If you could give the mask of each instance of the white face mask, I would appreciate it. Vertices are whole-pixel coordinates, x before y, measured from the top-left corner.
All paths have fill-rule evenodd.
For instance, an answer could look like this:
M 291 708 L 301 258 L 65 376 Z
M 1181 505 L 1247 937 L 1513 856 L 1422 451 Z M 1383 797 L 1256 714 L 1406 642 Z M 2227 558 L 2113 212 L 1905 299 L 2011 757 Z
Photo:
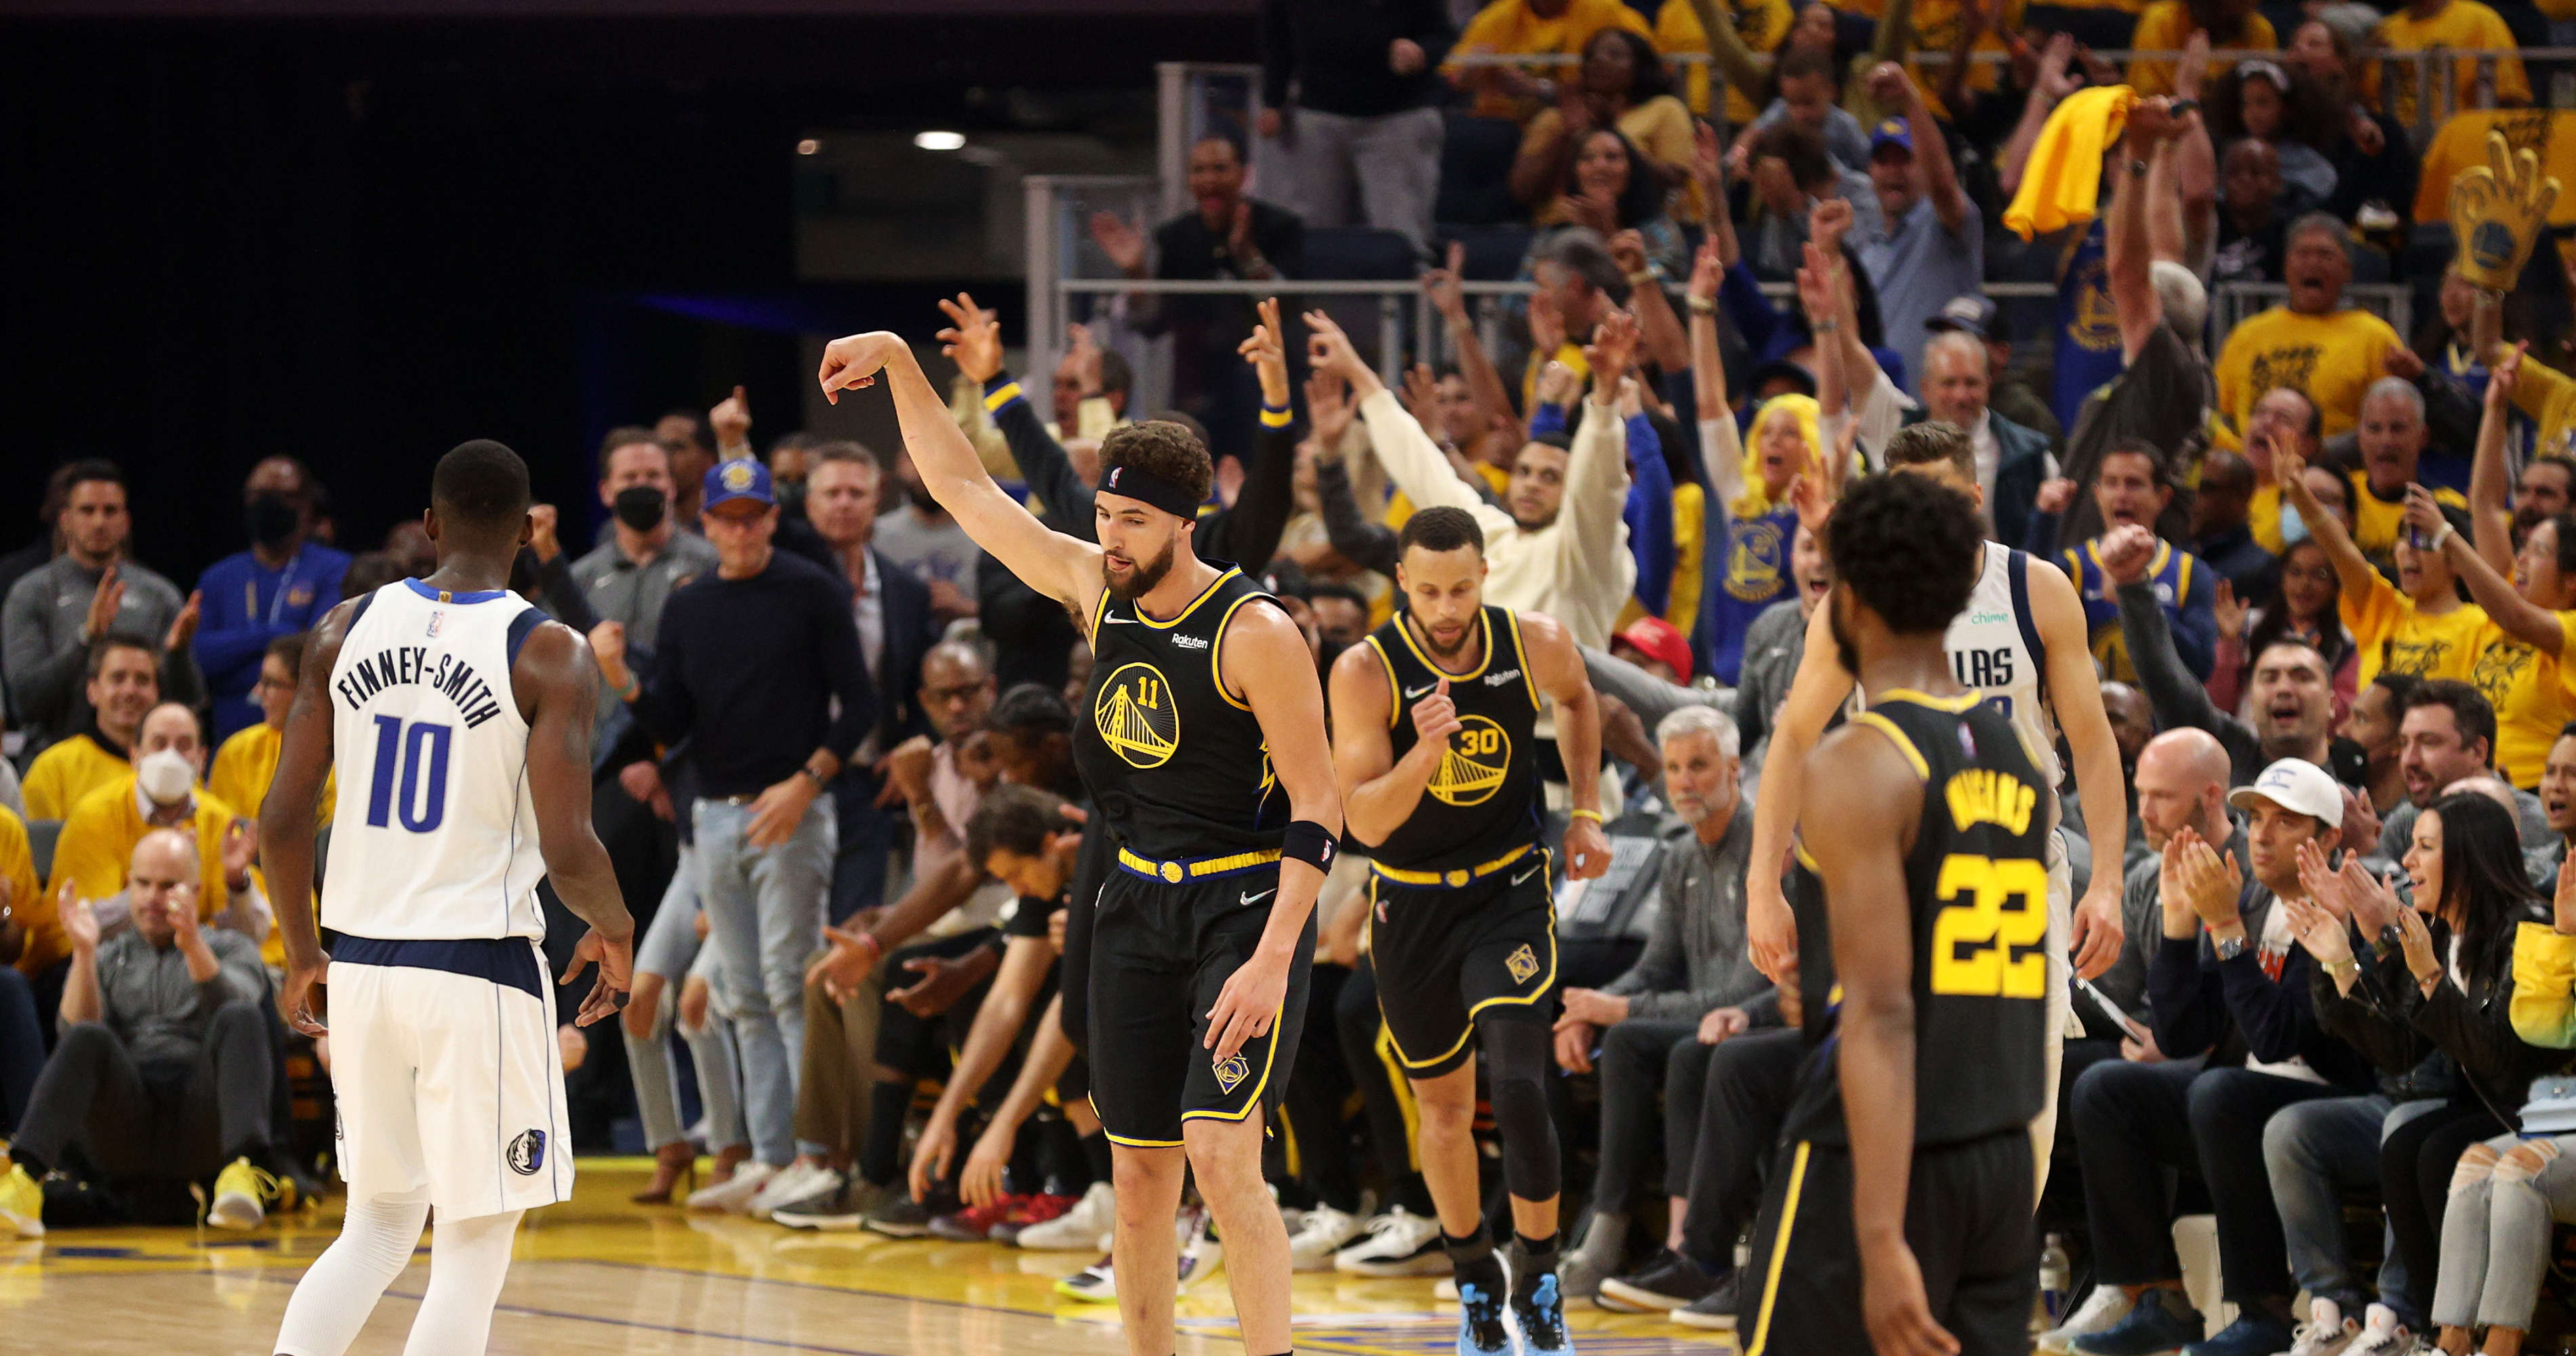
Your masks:
M 194 780 L 194 766 L 186 757 L 172 749 L 163 749 L 146 755 L 137 767 L 138 784 L 147 796 L 158 805 L 173 805 L 186 800 Z

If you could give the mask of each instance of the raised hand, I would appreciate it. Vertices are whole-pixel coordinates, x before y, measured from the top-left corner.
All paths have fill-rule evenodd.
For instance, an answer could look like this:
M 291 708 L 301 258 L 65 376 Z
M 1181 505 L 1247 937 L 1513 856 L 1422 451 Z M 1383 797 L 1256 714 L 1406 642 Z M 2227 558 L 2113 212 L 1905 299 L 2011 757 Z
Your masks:
M 594 627 L 588 638 L 595 659 L 606 682 L 613 689 L 625 689 L 633 676 L 625 664 L 626 638 L 624 623 L 615 621 L 603 621 Z
M 531 504 L 529 511 L 530 535 L 528 546 L 542 564 L 550 562 L 562 552 L 558 536 L 559 510 L 552 504 Z
M 2450 526 L 2438 502 L 2429 490 L 2417 483 L 2410 483 L 2406 489 L 2403 518 L 2408 528 L 2422 537 L 2428 546 Z
M 2139 524 L 2127 524 L 2113 529 L 2105 535 L 2097 552 L 2104 575 L 2114 584 L 2121 585 L 2143 582 L 2157 552 L 2158 541 L 2151 529 Z
M 2071 506 L 2078 489 L 2075 481 L 2061 477 L 2051 479 L 2043 483 L 2036 495 L 2035 506 L 2038 511 L 2062 516 Z
M 124 584 L 119 577 L 120 565 L 112 561 L 103 572 L 85 616 L 83 635 L 84 641 L 93 641 L 109 632 L 123 604 Z
M 1716 237 L 1712 234 L 1704 239 L 1694 259 L 1692 272 L 1686 290 L 1686 295 L 1698 303 L 1714 304 L 1725 269 L 1720 257 Z
M 2343 900 L 2350 911 L 2354 923 L 2365 937 L 2376 939 L 2382 936 L 2400 915 L 2411 911 L 2381 879 L 2364 867 L 2355 855 L 2348 853 L 2339 873 L 2344 886 Z
M 2395 925 L 2398 929 L 2400 945 L 2410 972 L 2428 991 L 2443 976 L 2443 969 L 2422 911 L 2413 907 L 2398 910 Z
M 1075 323 L 1067 325 L 1068 359 L 1074 370 L 1081 394 L 1087 398 L 1103 391 L 1103 363 L 1101 350 L 1090 327 L 1084 324 Z
M 1375 390 L 1379 385 L 1375 374 L 1361 358 L 1348 335 L 1322 310 L 1305 312 L 1303 317 L 1309 332 L 1309 364 L 1315 371 L 1332 373 L 1351 386 L 1364 391 Z
M 1882 109 L 1892 112 L 1908 108 L 1914 93 L 1912 84 L 1900 65 L 1892 61 L 1880 63 L 1867 73 L 1865 81 L 1870 98 Z
M 708 423 L 720 449 L 732 449 L 746 446 L 749 432 L 753 422 L 745 388 L 737 384 L 728 397 L 709 410 Z
M 1428 363 L 1416 363 L 1401 374 L 1402 386 L 1399 398 L 1407 410 L 1437 441 L 1441 440 L 1443 431 L 1439 428 L 1436 378 Z
M 1595 399 L 1607 403 L 1615 399 L 1621 379 L 1628 375 L 1640 338 L 1640 329 L 1632 312 L 1622 307 L 1607 313 L 1596 328 L 1592 344 L 1585 349 L 1586 359 L 1592 369 Z
M 969 293 L 960 292 L 953 301 L 943 298 L 936 303 L 951 323 L 935 335 L 942 345 L 941 352 L 957 365 L 963 375 L 980 384 L 999 374 L 1003 367 L 1003 348 L 995 312 L 978 307 Z
M 874 383 L 877 375 L 898 352 L 907 349 L 905 341 L 891 332 L 878 331 L 835 339 L 826 348 L 818 370 L 818 382 L 829 403 L 837 404 L 840 392 L 863 388 Z
M 2553 902 L 2553 929 L 2561 934 L 2576 935 L 2576 870 L 2561 869 L 2556 883 Z
M 1787 493 L 1787 500 L 1799 518 L 1800 526 L 1813 534 L 1822 535 L 1832 509 L 1832 501 L 1828 496 L 1821 476 L 1802 472 L 1793 478 Z
M 1094 241 L 1108 258 L 1130 276 L 1141 276 L 1145 268 L 1146 239 L 1137 228 L 1118 216 L 1107 212 L 1093 214 L 1089 224 Z
M 2213 611 L 2220 637 L 2231 640 L 2241 639 L 2249 607 L 2235 592 L 2231 582 L 2222 576 L 2216 583 L 2213 600 Z
M 1428 751 L 1428 756 L 1435 761 L 1444 754 L 1450 736 L 1464 727 L 1449 693 L 1450 681 L 1443 677 L 1436 680 L 1434 694 L 1414 703 L 1412 714 L 1417 736 L 1417 749 Z
M 1338 461 L 1341 457 L 1340 444 L 1353 419 L 1355 411 L 1348 397 L 1349 382 L 1344 377 L 1317 364 L 1305 383 L 1311 437 L 1315 443 L 1315 456 L 1321 461 Z
M 1809 240 L 1822 252 L 1829 263 L 1837 263 L 1841 260 L 1840 245 L 1854 222 L 1853 210 L 1849 200 L 1838 197 L 1819 200 L 1809 211 Z
M 1462 283 L 1462 274 L 1465 250 L 1462 242 L 1453 241 L 1448 245 L 1445 266 L 1427 270 L 1421 275 L 1420 284 L 1434 307 L 1453 327 L 1466 322 L 1467 313 Z
M 1646 270 L 1649 265 L 1647 249 L 1641 233 L 1634 229 L 1621 229 L 1607 239 L 1607 249 L 1615 265 L 1624 273 L 1632 276 Z
M 2492 364 L 2485 393 L 2487 408 L 2500 411 L 2510 408 L 2512 394 L 2519 380 L 2519 374 L 2529 347 L 2528 341 L 2516 343 L 2510 352 Z
M 227 882 L 245 880 L 256 858 L 258 849 L 257 839 L 248 820 L 236 816 L 226 829 L 220 844 L 221 861 Z
M 2376 850 L 2382 822 L 2370 800 L 2346 788 L 2344 792 L 2345 804 L 2340 844 L 2348 855 L 2356 858 Z
M 1552 291 L 1542 289 L 1530 295 L 1527 307 L 1527 323 L 1531 338 L 1533 351 L 1543 358 L 1551 358 L 1563 348 L 1567 341 L 1567 331 L 1560 308 Z
M 192 591 L 165 634 L 164 647 L 166 652 L 177 653 L 187 648 L 201 619 L 202 592 Z
M 2195 29 L 2185 41 L 2182 56 L 2176 66 L 2174 99 L 2198 100 L 2209 64 L 2210 38 L 2206 30 Z
M 2337 967 L 2353 959 L 2346 924 L 2329 910 L 2313 901 L 2283 897 L 2276 900 L 2276 904 L 2283 908 L 2293 934 L 2300 944 L 2321 965 Z
M 100 927 L 89 899 L 77 897 L 77 882 L 67 876 L 56 892 L 57 918 L 76 956 L 94 951 L 100 940 Z
M 1560 406 L 1570 405 L 1581 393 L 1581 379 L 1573 367 L 1563 362 L 1551 360 L 1544 365 L 1534 386 L 1534 393 L 1539 403 Z
M 1267 297 L 1257 303 L 1258 320 L 1251 334 L 1238 347 L 1238 353 L 1254 366 L 1262 391 L 1265 404 L 1275 409 L 1288 406 L 1291 394 L 1285 355 L 1279 303 L 1276 297 Z

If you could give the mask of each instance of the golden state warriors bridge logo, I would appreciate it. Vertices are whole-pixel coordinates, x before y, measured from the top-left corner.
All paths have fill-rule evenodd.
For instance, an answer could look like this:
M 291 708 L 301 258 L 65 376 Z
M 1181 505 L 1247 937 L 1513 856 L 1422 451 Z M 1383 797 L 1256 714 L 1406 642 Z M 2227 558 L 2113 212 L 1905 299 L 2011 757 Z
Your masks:
M 1103 742 L 1132 766 L 1149 769 L 1166 763 L 1177 750 L 1180 731 L 1177 711 L 1165 678 L 1148 662 L 1132 662 L 1120 668 L 1100 687 L 1095 703 L 1095 725 Z
M 1451 735 L 1449 745 L 1425 790 L 1444 804 L 1460 807 L 1476 806 L 1491 798 L 1504 782 L 1511 758 L 1510 739 L 1496 722 L 1481 715 L 1462 716 L 1462 728 Z

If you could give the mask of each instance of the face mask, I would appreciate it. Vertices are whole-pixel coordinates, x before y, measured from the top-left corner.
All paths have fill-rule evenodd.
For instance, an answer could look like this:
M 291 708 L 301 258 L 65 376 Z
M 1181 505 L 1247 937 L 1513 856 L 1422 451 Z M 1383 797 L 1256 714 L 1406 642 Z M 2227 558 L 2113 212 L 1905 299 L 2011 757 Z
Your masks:
M 2306 539 L 2310 534 L 2295 506 L 2284 502 L 2280 508 L 2279 528 L 2285 547 Z
M 806 485 L 801 481 L 780 481 L 775 484 L 775 496 L 782 515 L 792 517 L 803 516 L 806 496 Z
M 619 521 L 635 531 L 649 531 L 661 524 L 667 511 L 667 498 L 662 490 L 652 485 L 633 485 L 619 491 L 613 498 L 613 513 Z
M 274 547 L 282 544 L 292 537 L 300 525 L 300 516 L 296 508 L 282 496 L 272 492 L 263 492 L 251 500 L 245 510 L 245 525 L 250 540 L 263 547 Z
M 183 801 L 188 795 L 194 780 L 194 769 L 189 760 L 175 750 L 163 749 L 145 756 L 137 768 L 138 783 L 149 798 L 158 805 L 172 805 Z

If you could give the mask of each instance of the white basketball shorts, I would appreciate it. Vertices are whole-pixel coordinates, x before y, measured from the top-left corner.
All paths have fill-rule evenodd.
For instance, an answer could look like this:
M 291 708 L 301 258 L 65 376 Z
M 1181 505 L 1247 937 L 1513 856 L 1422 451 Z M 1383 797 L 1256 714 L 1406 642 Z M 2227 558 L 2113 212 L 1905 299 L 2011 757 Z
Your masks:
M 344 936 L 334 948 L 326 982 L 333 1079 L 338 1103 L 339 1165 L 352 1200 L 424 1195 L 440 1217 L 464 1219 L 569 1200 L 574 1174 L 552 986 L 536 943 L 526 937 L 397 942 Z

